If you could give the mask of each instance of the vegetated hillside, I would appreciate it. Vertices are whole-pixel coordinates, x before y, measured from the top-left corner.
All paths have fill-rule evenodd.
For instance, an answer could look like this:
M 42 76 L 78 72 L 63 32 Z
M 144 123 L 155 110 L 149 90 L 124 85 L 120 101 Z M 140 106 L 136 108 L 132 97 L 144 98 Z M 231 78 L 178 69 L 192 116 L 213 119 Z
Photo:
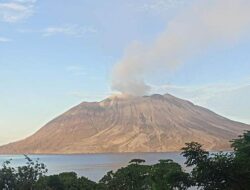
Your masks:
M 5 154 L 41 154 L 50 154 L 91 153 L 114 152 L 154 152 L 177 151 L 184 146 L 186 142 L 196 141 L 204 145 L 204 147 L 210 150 L 225 150 L 230 148 L 229 140 L 233 139 L 247 129 L 250 130 L 250 126 L 224 118 L 207 109 L 195 105 L 188 101 L 180 99 L 168 94 L 164 95 L 155 94 L 151 96 L 136 97 L 130 96 L 116 96 L 108 98 L 100 102 L 84 102 L 56 118 L 44 126 L 33 135 L 23 140 L 0 147 L 0 153 Z

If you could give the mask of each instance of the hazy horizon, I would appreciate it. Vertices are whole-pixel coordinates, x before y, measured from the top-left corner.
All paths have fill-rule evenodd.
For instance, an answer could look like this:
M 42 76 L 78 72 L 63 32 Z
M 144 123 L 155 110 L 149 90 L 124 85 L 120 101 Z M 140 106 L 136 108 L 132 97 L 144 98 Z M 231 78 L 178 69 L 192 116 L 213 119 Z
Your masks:
M 158 93 L 163 94 L 168 93 L 207 108 L 227 118 L 241 122 L 250 124 L 250 53 L 250 11 L 250 2 L 246 0 L 206 0 L 202 2 L 195 0 L 163 0 L 117 1 L 113 0 L 103 1 L 77 0 L 73 2 L 67 1 L 31 0 L 1 0 L 0 5 L 0 85 L 1 89 L 0 98 L 0 145 L 24 138 L 32 134 L 52 119 L 83 101 L 99 101 L 114 93 L 123 92 L 140 95 Z

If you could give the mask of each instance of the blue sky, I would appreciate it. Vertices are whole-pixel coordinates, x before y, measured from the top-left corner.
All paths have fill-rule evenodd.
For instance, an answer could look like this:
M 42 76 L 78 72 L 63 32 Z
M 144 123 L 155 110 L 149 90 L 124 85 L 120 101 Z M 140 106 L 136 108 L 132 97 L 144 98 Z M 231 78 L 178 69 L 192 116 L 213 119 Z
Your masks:
M 149 44 L 167 28 L 169 23 L 178 15 L 197 2 L 193 0 L 189 1 L 181 0 L 109 0 L 105 1 L 79 0 L 70 1 L 62 0 L 0 0 L 0 126 L 0 144 L 23 138 L 33 133 L 52 118 L 83 101 L 98 101 L 113 93 L 111 87 L 113 67 L 121 60 L 126 50 L 135 42 L 140 42 L 144 44 Z M 143 79 L 153 87 L 150 93 L 165 93 L 169 92 L 180 97 L 188 99 L 200 105 L 205 106 L 227 117 L 244 122 L 250 123 L 249 99 L 250 95 L 250 36 L 246 35 L 232 43 L 222 48 L 210 47 L 203 52 L 186 60 L 177 69 L 169 71 L 158 69 L 155 73 L 150 73 Z

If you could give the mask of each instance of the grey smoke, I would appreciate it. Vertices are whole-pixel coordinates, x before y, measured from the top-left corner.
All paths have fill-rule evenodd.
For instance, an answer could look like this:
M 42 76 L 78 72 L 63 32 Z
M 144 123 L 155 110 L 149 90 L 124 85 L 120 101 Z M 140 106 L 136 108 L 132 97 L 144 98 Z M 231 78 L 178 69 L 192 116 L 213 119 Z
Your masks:
M 124 54 L 123 58 L 115 65 L 112 75 L 112 89 L 128 94 L 137 95 L 142 95 L 147 94 L 150 90 L 150 86 L 144 82 L 146 77 L 160 70 L 168 71 L 176 69 L 183 64 L 190 58 L 205 52 L 209 49 L 218 50 L 230 46 L 232 46 L 240 40 L 244 40 L 250 30 L 250 0 L 204 0 L 202 1 L 197 1 L 183 12 L 176 16 L 173 20 L 169 22 L 165 30 L 150 44 L 135 43 L 130 46 Z

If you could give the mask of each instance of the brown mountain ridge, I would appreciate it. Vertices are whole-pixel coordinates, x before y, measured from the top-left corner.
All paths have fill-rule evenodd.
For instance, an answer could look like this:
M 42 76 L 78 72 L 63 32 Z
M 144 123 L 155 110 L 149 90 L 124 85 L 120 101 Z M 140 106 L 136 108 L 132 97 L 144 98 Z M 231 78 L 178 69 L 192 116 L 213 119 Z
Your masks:
M 155 152 L 178 151 L 183 147 L 186 142 L 196 141 L 204 145 L 208 150 L 228 150 L 230 147 L 229 140 L 235 138 L 245 130 L 250 130 L 250 126 L 245 124 L 233 121 L 220 116 L 209 110 L 194 104 L 188 101 L 180 99 L 168 94 L 162 95 L 155 94 L 155 95 L 139 97 L 128 96 L 124 97 L 116 96 L 108 98 L 100 102 L 84 102 L 64 113 L 47 124 L 35 133 L 26 139 L 5 145 L 0 147 L 0 154 L 65 154 L 88 153 L 119 152 Z

